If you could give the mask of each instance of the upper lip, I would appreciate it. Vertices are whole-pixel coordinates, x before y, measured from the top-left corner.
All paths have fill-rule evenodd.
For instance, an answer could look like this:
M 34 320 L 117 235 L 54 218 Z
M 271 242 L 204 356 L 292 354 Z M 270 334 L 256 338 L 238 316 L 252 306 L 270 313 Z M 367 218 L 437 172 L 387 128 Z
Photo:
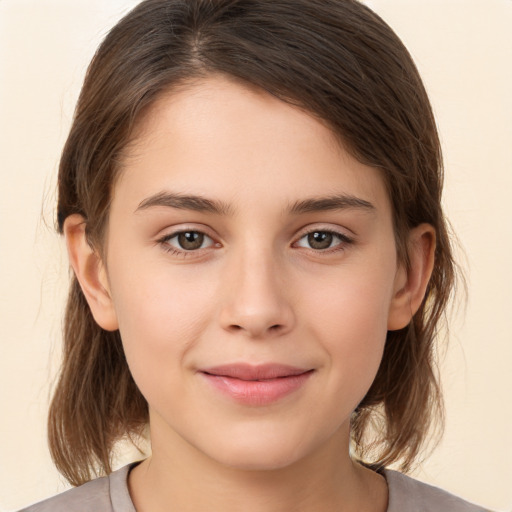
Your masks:
M 246 363 L 236 363 L 217 366 L 201 369 L 200 372 L 216 376 L 221 376 L 243 380 L 266 380 L 300 375 L 312 370 L 309 368 L 300 368 L 288 365 L 270 363 L 266 364 L 254 365 Z

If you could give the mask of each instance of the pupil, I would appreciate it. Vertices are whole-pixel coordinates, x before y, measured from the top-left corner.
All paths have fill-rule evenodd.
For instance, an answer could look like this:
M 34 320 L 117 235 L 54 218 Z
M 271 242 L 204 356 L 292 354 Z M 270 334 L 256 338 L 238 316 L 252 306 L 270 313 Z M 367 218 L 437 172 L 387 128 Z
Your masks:
M 192 250 L 200 248 L 202 245 L 204 240 L 204 236 L 202 233 L 194 232 L 183 232 L 178 235 L 178 240 L 179 244 L 183 249 L 188 250 Z
M 326 249 L 330 247 L 332 243 L 333 235 L 327 232 L 315 232 L 308 235 L 308 242 L 311 247 L 315 249 Z

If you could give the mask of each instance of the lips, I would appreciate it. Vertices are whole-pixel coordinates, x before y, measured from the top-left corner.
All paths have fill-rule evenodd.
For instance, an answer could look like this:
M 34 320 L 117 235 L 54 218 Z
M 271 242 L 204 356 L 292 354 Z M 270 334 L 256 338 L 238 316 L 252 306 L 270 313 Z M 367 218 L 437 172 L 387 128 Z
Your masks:
M 268 405 L 281 399 L 299 390 L 307 381 L 314 370 L 278 364 L 253 365 L 241 363 L 211 367 L 200 371 L 201 376 L 217 391 L 237 402 L 248 405 Z

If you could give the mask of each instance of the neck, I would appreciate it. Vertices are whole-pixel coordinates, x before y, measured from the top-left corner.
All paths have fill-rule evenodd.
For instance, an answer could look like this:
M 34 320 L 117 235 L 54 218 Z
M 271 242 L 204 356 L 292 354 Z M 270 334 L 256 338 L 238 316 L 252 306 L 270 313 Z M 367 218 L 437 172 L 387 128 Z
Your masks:
M 311 512 L 321 510 L 325 512 L 384 512 L 387 507 L 387 488 L 384 478 L 352 461 L 348 453 L 349 433 L 341 431 L 326 444 L 307 457 L 281 468 L 265 470 L 238 469 L 220 464 L 184 441 L 177 443 L 161 443 L 157 433 L 152 433 L 153 455 L 131 471 L 129 482 L 130 490 L 137 512 L 184 511 L 191 512 L 207 510 L 211 512 L 227 512 L 243 510 L 247 512 L 287 512 L 291 510 L 299 512 Z

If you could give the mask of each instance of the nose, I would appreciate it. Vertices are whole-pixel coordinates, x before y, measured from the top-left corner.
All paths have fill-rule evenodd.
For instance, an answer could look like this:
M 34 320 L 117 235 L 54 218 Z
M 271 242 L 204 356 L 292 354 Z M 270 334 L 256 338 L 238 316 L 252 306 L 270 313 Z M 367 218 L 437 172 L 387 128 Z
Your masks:
M 232 261 L 227 265 L 223 287 L 223 300 L 220 318 L 222 328 L 233 333 L 240 333 L 252 338 L 265 338 L 282 335 L 292 330 L 295 323 L 294 312 L 287 293 L 289 290 L 286 285 L 286 281 L 282 267 L 271 254 L 257 254 L 250 253 L 234 255 Z

